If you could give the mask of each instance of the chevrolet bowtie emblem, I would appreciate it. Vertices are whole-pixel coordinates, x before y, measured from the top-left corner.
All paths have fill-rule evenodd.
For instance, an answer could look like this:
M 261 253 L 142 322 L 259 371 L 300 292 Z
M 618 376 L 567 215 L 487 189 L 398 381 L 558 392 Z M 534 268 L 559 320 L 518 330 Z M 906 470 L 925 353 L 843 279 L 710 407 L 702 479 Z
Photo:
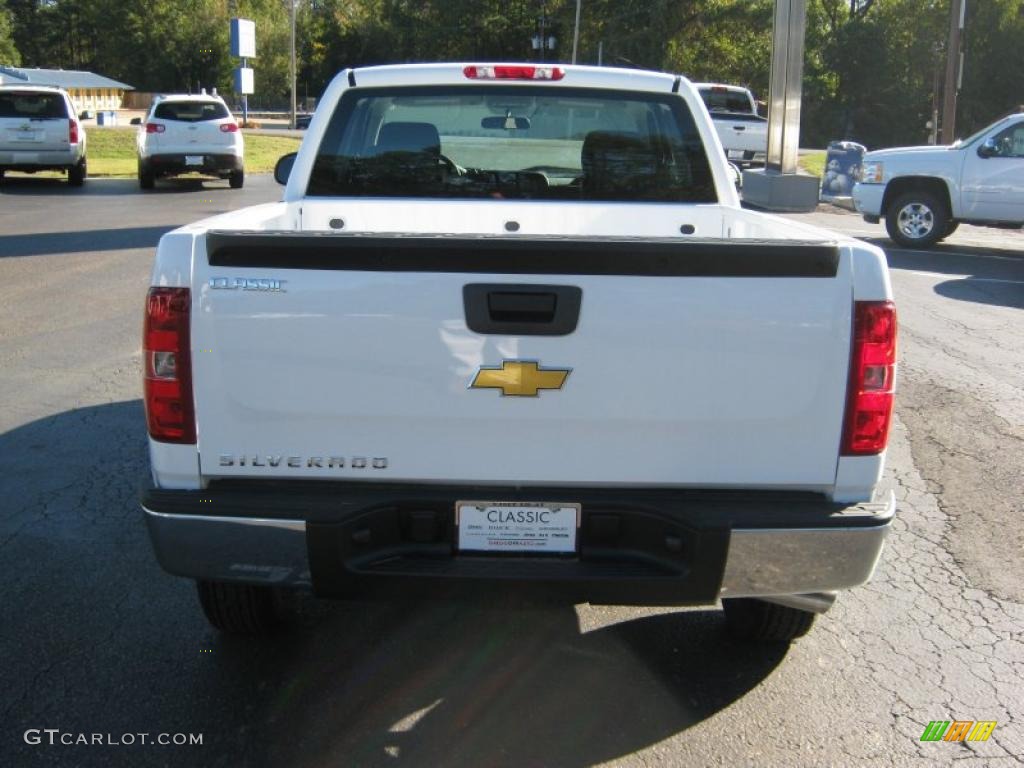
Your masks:
M 561 389 L 571 369 L 541 369 L 536 361 L 513 361 L 505 360 L 500 367 L 480 367 L 469 388 L 485 388 L 500 389 L 504 396 L 537 397 L 540 389 Z

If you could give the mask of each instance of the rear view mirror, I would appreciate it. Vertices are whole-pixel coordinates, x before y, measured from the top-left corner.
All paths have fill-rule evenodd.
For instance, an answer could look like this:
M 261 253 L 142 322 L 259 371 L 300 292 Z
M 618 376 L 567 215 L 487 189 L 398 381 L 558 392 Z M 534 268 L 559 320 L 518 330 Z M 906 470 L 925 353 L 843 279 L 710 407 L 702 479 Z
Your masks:
M 298 153 L 293 152 L 282 156 L 277 162 L 274 169 L 274 177 L 277 182 L 282 185 L 286 185 Z
M 142 119 L 138 117 L 137 117 L 130 119 L 130 125 L 141 125 L 142 123 Z
M 494 116 L 484 117 L 481 121 L 481 127 L 485 129 L 496 130 L 525 130 L 529 129 L 531 124 L 529 119 L 524 117 L 514 117 L 509 115 L 505 117 Z

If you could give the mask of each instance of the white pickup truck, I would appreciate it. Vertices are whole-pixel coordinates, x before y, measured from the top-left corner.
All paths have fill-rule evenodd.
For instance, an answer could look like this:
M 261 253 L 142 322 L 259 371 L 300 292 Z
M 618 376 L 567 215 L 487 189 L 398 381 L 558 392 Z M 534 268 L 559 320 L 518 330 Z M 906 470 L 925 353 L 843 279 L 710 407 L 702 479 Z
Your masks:
M 750 90 L 741 86 L 712 83 L 695 83 L 695 87 L 708 110 L 723 147 L 729 160 L 735 163 L 748 164 L 756 160 L 764 162 L 767 151 L 767 118 L 758 115 L 757 104 Z
M 885 149 L 865 154 L 860 178 L 852 193 L 855 206 L 868 222 L 877 223 L 884 217 L 888 234 L 900 246 L 915 248 L 928 247 L 951 235 L 961 222 L 977 225 L 1013 228 L 1024 226 L 1024 114 L 1014 114 L 999 120 L 968 138 L 949 146 L 931 146 Z
M 299 152 L 277 164 L 285 199 L 214 217 L 167 233 L 159 243 L 148 296 L 143 341 L 145 398 L 152 472 L 141 501 L 158 560 L 169 573 L 195 579 L 207 618 L 225 632 L 259 632 L 278 619 L 279 595 L 302 588 L 324 597 L 532 592 L 574 602 L 682 606 L 723 604 L 729 626 L 742 636 L 784 642 L 803 633 L 840 591 L 869 579 L 895 511 L 892 494 L 876 495 L 888 435 L 895 371 L 895 313 L 885 258 L 877 247 L 740 207 L 716 134 L 692 85 L 676 75 L 588 67 L 427 64 L 345 70 L 328 86 Z

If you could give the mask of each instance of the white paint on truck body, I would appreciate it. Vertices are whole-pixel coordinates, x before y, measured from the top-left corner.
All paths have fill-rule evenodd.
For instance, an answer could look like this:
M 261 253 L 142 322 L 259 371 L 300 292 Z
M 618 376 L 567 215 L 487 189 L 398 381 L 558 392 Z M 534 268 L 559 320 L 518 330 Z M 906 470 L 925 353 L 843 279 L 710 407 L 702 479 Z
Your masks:
M 784 219 L 741 209 L 703 104 L 690 84 L 667 75 L 567 66 L 564 84 L 680 93 L 695 116 L 720 202 L 712 205 L 492 200 L 304 198 L 304 189 L 326 120 L 349 83 L 345 71 L 328 88 L 292 171 L 283 202 L 224 214 L 166 234 L 158 249 L 152 284 L 192 287 L 191 348 L 199 445 L 175 447 L 199 458 L 191 486 L 181 456 L 171 463 L 162 449 L 151 450 L 155 480 L 160 486 L 200 487 L 215 477 L 306 478 L 438 483 L 589 485 L 813 490 L 847 501 L 870 499 L 885 457 L 838 457 L 846 399 L 853 301 L 892 299 L 884 255 L 876 247 Z M 332 219 L 341 218 L 345 234 L 506 235 L 506 221 L 519 222 L 518 236 L 679 238 L 681 225 L 693 225 L 693 237 L 721 241 L 838 243 L 840 258 L 836 277 L 677 277 L 447 273 L 210 267 L 206 250 L 207 230 L 307 232 L 330 237 Z M 584 295 L 577 331 L 565 336 L 479 335 L 467 329 L 461 287 L 472 282 L 577 285 Z M 528 398 L 502 397 L 497 391 L 466 389 L 479 368 L 506 360 L 538 360 L 543 366 L 572 369 L 563 389 Z M 420 65 L 357 70 L 357 86 L 461 82 L 462 65 Z M 286 281 L 283 292 L 211 290 L 212 278 Z

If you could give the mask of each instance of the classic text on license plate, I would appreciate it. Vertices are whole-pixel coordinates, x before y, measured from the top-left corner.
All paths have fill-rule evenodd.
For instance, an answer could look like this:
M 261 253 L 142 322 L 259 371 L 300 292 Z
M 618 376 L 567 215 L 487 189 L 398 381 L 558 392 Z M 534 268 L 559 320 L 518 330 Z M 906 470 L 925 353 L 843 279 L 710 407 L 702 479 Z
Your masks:
M 456 503 L 456 522 L 458 534 L 458 549 L 462 551 L 534 553 L 572 553 L 576 551 L 580 512 L 580 504 L 533 502 L 461 501 Z

